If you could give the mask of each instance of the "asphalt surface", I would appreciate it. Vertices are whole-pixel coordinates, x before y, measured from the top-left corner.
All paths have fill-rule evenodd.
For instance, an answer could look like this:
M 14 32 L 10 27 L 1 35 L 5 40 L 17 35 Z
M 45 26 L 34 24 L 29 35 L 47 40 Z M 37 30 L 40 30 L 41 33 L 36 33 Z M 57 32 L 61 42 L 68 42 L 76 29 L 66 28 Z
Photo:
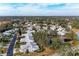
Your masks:
M 11 42 L 7 51 L 7 56 L 13 56 L 13 51 L 14 47 L 17 37 L 17 35 L 15 33 Z

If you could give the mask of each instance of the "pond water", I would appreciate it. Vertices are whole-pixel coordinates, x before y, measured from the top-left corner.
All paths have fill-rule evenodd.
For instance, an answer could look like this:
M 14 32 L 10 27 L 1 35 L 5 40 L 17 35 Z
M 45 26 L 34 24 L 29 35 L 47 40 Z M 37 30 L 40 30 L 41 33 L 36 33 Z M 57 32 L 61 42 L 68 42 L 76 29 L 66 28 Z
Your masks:
M 77 40 L 79 40 L 79 32 L 77 32 Z
M 0 49 L 2 47 L 2 43 L 0 43 Z

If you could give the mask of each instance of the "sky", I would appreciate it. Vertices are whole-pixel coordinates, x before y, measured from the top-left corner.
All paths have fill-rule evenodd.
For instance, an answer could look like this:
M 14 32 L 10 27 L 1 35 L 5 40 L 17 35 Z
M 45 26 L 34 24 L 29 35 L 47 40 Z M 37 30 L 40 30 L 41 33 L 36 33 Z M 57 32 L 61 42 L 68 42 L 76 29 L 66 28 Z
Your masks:
M 0 16 L 79 16 L 79 3 L 0 3 Z

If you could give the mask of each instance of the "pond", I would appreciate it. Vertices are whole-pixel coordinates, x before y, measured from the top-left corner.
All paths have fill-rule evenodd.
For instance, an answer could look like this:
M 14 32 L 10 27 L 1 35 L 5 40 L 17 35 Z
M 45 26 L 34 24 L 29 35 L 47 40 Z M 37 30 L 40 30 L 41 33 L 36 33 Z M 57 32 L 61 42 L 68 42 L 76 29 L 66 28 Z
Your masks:
M 0 49 L 2 47 L 2 43 L 0 43 Z
M 79 40 L 79 32 L 77 32 L 77 40 Z

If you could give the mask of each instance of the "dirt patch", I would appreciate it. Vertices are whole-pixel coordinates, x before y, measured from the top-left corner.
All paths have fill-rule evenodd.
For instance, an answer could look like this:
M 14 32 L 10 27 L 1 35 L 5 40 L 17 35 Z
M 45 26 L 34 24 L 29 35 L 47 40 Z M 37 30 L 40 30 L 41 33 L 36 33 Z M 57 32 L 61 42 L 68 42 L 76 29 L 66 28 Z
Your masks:
M 79 29 L 73 29 L 71 30 L 75 33 L 79 32 Z
M 23 54 L 25 53 L 22 53 L 19 55 L 26 56 L 49 56 L 55 53 L 55 50 L 48 48 L 47 48 L 42 52 L 37 52 L 27 53 Z M 17 56 L 19 54 L 14 54 Z

